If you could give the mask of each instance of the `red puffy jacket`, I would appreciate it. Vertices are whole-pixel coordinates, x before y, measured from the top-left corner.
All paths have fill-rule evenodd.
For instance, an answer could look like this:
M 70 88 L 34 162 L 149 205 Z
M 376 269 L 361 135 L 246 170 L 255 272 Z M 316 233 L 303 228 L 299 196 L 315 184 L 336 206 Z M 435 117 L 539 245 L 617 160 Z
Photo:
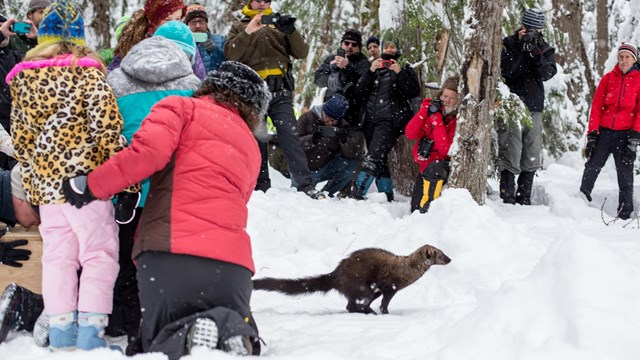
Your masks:
M 205 257 L 241 265 L 254 272 L 250 238 L 246 231 L 247 221 L 247 204 L 255 186 L 260 168 L 261 157 L 257 143 L 251 131 L 238 113 L 218 105 L 210 97 L 192 98 L 170 96 L 157 103 L 134 135 L 130 146 L 90 173 L 88 179 L 89 188 L 97 198 L 105 199 L 117 193 L 128 185 L 150 177 L 150 191 L 137 230 L 133 256 L 137 256 L 143 251 L 160 251 Z
M 421 173 L 425 170 L 428 164 L 438 160 L 450 160 L 448 153 L 454 137 L 456 128 L 456 117 L 451 115 L 444 116 L 439 112 L 428 116 L 428 109 L 432 100 L 428 98 L 423 101 L 420 111 L 410 120 L 405 129 L 405 136 L 410 140 L 419 140 L 426 136 L 434 141 L 430 156 L 425 160 L 418 158 L 419 141 L 414 144 L 413 151 L 413 157 L 420 167 Z
M 627 130 L 632 129 L 636 131 L 640 131 L 640 72 L 634 69 L 624 75 L 617 64 L 612 71 L 604 75 L 597 87 L 592 103 L 589 121 L 588 132 L 598 131 L 599 127 L 603 127 L 615 130 Z

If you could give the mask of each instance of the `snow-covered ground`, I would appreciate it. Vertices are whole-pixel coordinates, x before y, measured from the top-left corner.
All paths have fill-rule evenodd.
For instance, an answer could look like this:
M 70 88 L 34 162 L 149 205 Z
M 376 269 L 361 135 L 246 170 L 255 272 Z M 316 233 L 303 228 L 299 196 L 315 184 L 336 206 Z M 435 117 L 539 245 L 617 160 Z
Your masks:
M 640 359 L 640 235 L 639 221 L 617 221 L 605 226 L 602 218 L 612 220 L 617 202 L 617 188 L 612 161 L 605 168 L 596 185 L 590 207 L 576 195 L 584 162 L 575 154 L 569 154 L 540 173 L 535 182 L 534 207 L 504 205 L 493 193 L 485 206 L 478 206 L 464 190 L 447 189 L 426 215 L 409 213 L 408 199 L 398 196 L 399 201 L 389 204 L 381 194 L 371 193 L 367 201 L 329 199 L 314 201 L 288 188 L 287 181 L 271 170 L 275 186 L 265 194 L 256 191 L 250 202 L 249 232 L 252 236 L 257 276 L 296 277 L 331 272 L 342 257 L 359 248 L 380 247 L 402 255 L 408 254 L 423 244 L 431 244 L 443 250 L 453 260 L 449 265 L 432 267 L 418 282 L 397 293 L 389 307 L 390 315 L 347 314 L 345 298 L 335 292 L 298 297 L 258 291 L 252 297 L 253 311 L 264 340 L 263 355 L 275 359 L 506 359 L 617 359 Z M 37 347 L 28 334 L 10 334 L 9 341 L 0 345 L 0 359 L 79 359 L 106 360 L 124 359 L 123 355 L 110 350 L 56 354 Z M 232 358 L 224 353 L 201 350 L 186 358 L 196 360 Z M 167 359 L 163 354 L 144 354 L 135 359 L 154 360 Z M 636 199 L 640 198 L 640 177 L 636 177 Z M 605 198 L 604 214 L 600 210 Z

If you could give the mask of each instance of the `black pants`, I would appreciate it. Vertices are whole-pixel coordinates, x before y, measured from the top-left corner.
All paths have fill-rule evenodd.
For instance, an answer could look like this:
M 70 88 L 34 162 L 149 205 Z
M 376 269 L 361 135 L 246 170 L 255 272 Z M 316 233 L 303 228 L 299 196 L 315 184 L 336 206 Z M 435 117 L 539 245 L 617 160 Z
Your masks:
M 143 309 L 141 331 L 142 345 L 145 352 L 164 352 L 171 360 L 181 358 L 186 352 L 186 339 L 189 328 L 198 317 L 207 317 L 213 319 L 218 327 L 219 339 L 223 340 L 236 335 L 247 335 L 257 340 L 257 330 L 251 326 L 250 299 L 252 288 L 251 271 L 238 265 L 202 257 L 161 252 L 143 252 L 138 258 L 138 282 L 140 301 Z
M 281 90 L 273 93 L 273 97 L 269 105 L 268 114 L 271 118 L 276 129 L 279 143 L 283 150 L 287 162 L 290 175 L 296 182 L 299 190 L 309 188 L 312 184 L 311 175 L 308 165 L 306 156 L 304 152 L 297 133 L 297 121 L 293 110 L 292 93 L 288 90 Z M 268 166 L 268 142 L 263 142 L 258 139 L 258 142 L 262 157 L 262 162 L 256 190 L 266 191 L 270 186 L 270 182 Z
M 447 183 L 450 169 L 448 161 L 436 161 L 429 164 L 425 170 L 417 176 L 412 195 L 411 204 L 411 212 L 418 210 L 422 213 L 426 213 L 431 203 L 440 196 L 443 185 Z
M 399 130 L 395 127 L 392 120 L 384 121 L 379 121 L 373 122 L 368 120 L 364 122 L 363 130 L 367 147 L 367 153 L 363 162 L 363 170 L 377 178 L 390 178 L 391 176 L 388 164 L 388 154 L 395 145 L 400 134 Z
M 586 162 L 581 185 L 580 190 L 586 194 L 590 195 L 596 180 L 602 168 L 605 164 L 610 154 L 612 154 L 615 164 L 619 189 L 619 199 L 618 212 L 620 216 L 624 218 L 629 216 L 633 211 L 633 161 L 623 161 L 623 154 L 627 146 L 629 130 L 613 130 L 605 128 L 601 128 L 599 137 L 591 158 Z
M 136 267 L 132 259 L 132 251 L 134 242 L 134 238 L 137 227 L 143 208 L 137 208 L 134 219 L 130 223 L 119 225 L 119 261 L 120 268 L 114 289 L 114 297 L 112 314 L 110 316 L 107 334 L 111 336 L 116 336 L 127 335 L 129 342 L 129 346 L 127 350 L 128 355 L 131 355 L 142 350 L 134 345 L 139 339 L 139 334 L 141 315 L 141 309 L 138 294 L 138 289 L 136 277 Z

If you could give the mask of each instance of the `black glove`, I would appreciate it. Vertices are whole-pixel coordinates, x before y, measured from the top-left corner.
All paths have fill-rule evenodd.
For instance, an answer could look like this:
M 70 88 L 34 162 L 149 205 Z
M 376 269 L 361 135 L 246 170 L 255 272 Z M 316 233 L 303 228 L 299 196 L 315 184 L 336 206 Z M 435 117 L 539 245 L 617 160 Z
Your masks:
M 428 115 L 431 115 L 440 112 L 441 114 L 443 106 L 444 105 L 442 100 L 436 99 L 437 100 L 433 100 L 428 108 Z
M 215 49 L 215 44 L 210 38 L 205 41 L 201 43 L 200 44 L 204 47 L 206 51 L 211 52 Z
M 637 154 L 637 148 L 640 143 L 640 134 L 635 131 L 631 131 L 627 141 L 627 146 L 623 149 L 622 158 L 623 162 L 627 164 L 632 164 L 635 162 Z
M 343 144 L 347 142 L 348 136 L 348 132 L 346 129 L 342 128 L 336 128 L 336 137 L 338 138 L 339 142 Z
M 316 128 L 313 133 L 312 136 L 312 142 L 315 143 L 316 143 L 324 136 L 321 129 L 320 128 Z
M 596 131 L 593 131 L 587 134 L 587 140 L 584 153 L 585 157 L 587 161 L 590 160 L 591 156 L 592 156 L 597 143 L 599 135 Z
M 17 240 L 6 242 L 0 242 L 0 264 L 4 264 L 8 266 L 17 267 L 22 267 L 23 265 L 17 261 L 28 261 L 32 251 L 23 249 L 14 249 L 15 247 L 27 245 L 28 241 L 24 239 L 19 239 L 21 240 Z
M 294 25 L 294 24 L 297 19 L 296 18 L 289 15 L 281 15 L 275 24 L 276 28 L 280 31 L 286 34 L 292 34 L 296 29 Z
M 136 213 L 136 209 L 139 203 L 141 196 L 140 192 L 134 193 L 122 192 L 118 194 L 115 206 L 115 221 L 119 224 L 127 224 L 131 222 L 134 218 Z
M 62 186 L 62 190 L 67 202 L 74 206 L 78 209 L 96 199 L 96 198 L 91 192 L 88 186 L 87 179 L 87 175 L 80 175 L 66 180 L 64 180 Z

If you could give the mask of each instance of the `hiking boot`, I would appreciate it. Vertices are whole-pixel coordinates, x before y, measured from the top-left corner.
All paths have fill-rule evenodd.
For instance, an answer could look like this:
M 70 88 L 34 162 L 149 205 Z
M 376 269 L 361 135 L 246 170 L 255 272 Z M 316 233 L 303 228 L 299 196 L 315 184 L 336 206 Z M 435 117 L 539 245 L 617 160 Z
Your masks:
M 38 317 L 42 313 L 44 306 L 42 296 L 34 293 L 14 283 L 6 287 L 0 299 L 0 344 L 4 341 L 10 331 L 32 331 Z
M 33 337 L 36 344 L 40 347 L 49 347 L 49 322 L 48 317 L 44 311 L 43 311 L 37 319 L 33 329 Z
M 248 336 L 238 335 L 229 338 L 224 341 L 222 347 L 224 351 L 234 355 L 246 356 L 252 354 L 253 348 L 250 340 Z
M 533 183 L 535 172 L 521 172 L 518 177 L 517 183 L 518 187 L 515 200 L 518 204 L 523 205 L 531 205 L 531 196 Z
M 188 333 L 186 345 L 188 351 L 190 354 L 194 346 L 201 346 L 210 349 L 216 349 L 218 344 L 218 329 L 214 320 L 207 318 L 197 318 Z
M 503 203 L 510 204 L 516 204 L 516 199 L 514 195 L 515 193 L 515 175 L 507 170 L 503 170 L 500 174 L 500 198 L 503 199 Z
M 300 191 L 305 193 L 306 195 L 315 200 L 319 200 L 326 199 L 326 195 L 310 186 L 306 188 L 298 191 Z
M 78 332 L 77 312 L 72 312 L 48 316 L 49 322 L 49 347 L 51 351 L 72 351 L 76 349 L 76 347 Z
M 108 315 L 103 313 L 84 312 L 80 312 L 78 316 L 77 344 L 77 348 L 83 350 L 91 350 L 97 348 L 107 347 L 107 343 L 105 337 L 105 330 L 108 320 Z
M 586 191 L 581 189 L 580 189 L 578 196 L 584 200 L 586 200 L 587 204 L 591 202 L 592 200 L 591 194 Z

